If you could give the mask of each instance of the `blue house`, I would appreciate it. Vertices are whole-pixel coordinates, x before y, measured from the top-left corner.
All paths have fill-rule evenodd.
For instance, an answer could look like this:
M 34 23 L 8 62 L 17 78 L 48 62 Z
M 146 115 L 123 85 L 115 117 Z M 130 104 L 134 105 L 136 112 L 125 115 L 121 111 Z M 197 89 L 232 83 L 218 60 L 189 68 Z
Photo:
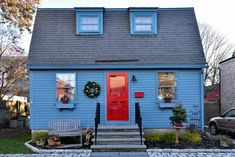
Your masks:
M 204 56 L 200 37 L 197 22 L 193 8 L 156 8 L 76 8 L 66 9 L 44 8 L 38 9 L 35 21 L 29 55 L 29 61 L 28 66 L 30 73 L 30 99 L 31 103 L 30 128 L 33 130 L 48 130 L 48 120 L 61 119 L 79 119 L 83 128 L 94 127 L 94 119 L 96 110 L 97 102 L 100 104 L 100 124 L 123 125 L 130 125 L 135 123 L 135 103 L 139 102 L 142 119 L 143 128 L 149 129 L 154 128 L 172 128 L 169 119 L 172 113 L 171 109 L 177 102 L 181 102 L 186 109 L 190 118 L 195 105 L 198 106 L 199 119 L 198 123 L 200 128 L 204 128 L 204 106 L 203 101 L 204 97 L 203 74 L 203 70 L 207 64 Z

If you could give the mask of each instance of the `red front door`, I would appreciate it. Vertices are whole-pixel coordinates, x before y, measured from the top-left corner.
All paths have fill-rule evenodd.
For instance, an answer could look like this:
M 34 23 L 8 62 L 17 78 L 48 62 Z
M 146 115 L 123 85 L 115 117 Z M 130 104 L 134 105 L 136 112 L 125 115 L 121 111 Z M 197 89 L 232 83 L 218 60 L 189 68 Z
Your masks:
M 107 76 L 107 119 L 110 120 L 128 120 L 128 74 L 126 73 L 108 73 Z

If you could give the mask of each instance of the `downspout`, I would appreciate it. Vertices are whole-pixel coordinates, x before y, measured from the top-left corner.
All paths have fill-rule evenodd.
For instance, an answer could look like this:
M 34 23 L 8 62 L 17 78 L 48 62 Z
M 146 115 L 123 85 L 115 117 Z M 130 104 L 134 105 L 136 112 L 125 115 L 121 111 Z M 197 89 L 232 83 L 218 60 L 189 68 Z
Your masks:
M 203 132 L 204 130 L 204 69 L 202 69 L 201 72 L 201 79 L 200 83 L 201 87 L 201 94 L 200 92 L 201 96 L 201 128 Z
M 222 111 L 221 106 L 221 97 L 222 99 L 221 94 L 222 96 L 221 92 L 222 92 L 221 88 L 222 90 L 221 85 L 221 69 L 222 68 L 218 67 L 219 71 L 219 114 L 221 114 L 221 109 Z

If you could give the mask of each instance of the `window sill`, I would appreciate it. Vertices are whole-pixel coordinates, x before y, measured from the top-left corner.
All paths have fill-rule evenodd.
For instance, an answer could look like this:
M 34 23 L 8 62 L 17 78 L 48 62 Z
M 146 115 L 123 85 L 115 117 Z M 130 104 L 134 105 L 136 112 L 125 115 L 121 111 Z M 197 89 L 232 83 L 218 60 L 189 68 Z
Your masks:
M 59 109 L 74 109 L 75 108 L 75 104 L 73 103 L 64 104 L 62 103 L 56 103 L 56 108 Z
M 170 103 L 161 102 L 159 103 L 159 107 L 163 109 L 167 109 L 168 107 L 168 109 L 173 108 L 176 106 L 177 102 L 178 101 L 174 101 Z
M 133 31 L 132 30 L 131 35 L 155 35 L 158 33 L 154 31 Z
M 96 36 L 100 36 L 103 35 L 103 32 L 84 32 L 80 31 L 75 34 L 79 36 L 79 35 L 83 36 L 81 35 L 87 35 L 92 36 L 92 35 Z

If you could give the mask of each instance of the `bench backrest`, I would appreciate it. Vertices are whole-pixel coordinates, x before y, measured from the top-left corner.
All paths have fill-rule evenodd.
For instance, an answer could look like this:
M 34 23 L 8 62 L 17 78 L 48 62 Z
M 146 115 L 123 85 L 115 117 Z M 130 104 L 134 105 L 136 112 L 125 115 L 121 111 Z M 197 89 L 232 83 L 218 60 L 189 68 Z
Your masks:
M 51 120 L 50 119 L 49 124 L 48 126 L 50 130 L 69 130 L 76 129 L 80 128 L 80 121 L 78 120 Z

